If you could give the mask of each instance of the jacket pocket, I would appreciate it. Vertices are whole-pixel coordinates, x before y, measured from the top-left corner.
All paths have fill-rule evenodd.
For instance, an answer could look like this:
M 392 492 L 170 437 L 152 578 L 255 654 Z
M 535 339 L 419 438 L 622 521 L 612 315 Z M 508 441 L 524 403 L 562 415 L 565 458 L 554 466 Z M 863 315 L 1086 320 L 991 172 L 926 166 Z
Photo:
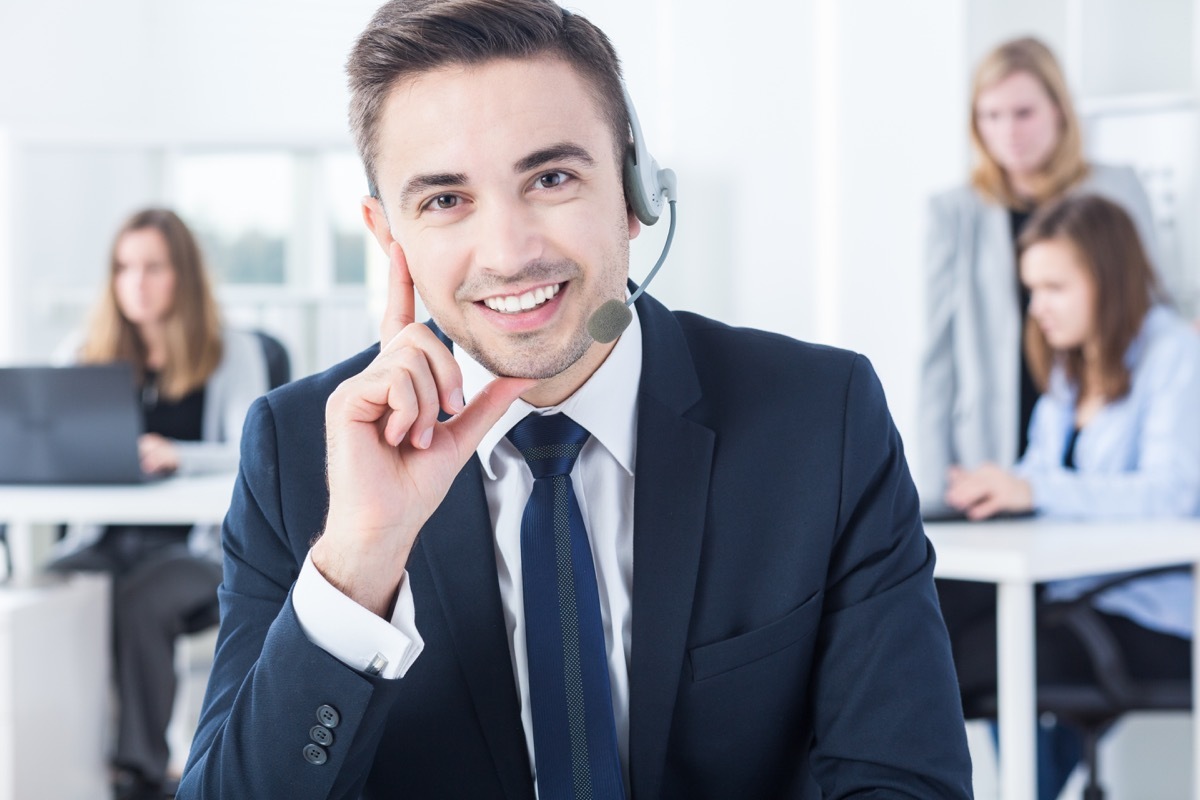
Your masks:
M 701 681 L 758 661 L 813 636 L 820 618 L 820 594 L 819 590 L 783 617 L 758 628 L 721 641 L 692 648 L 689 652 L 693 681 Z

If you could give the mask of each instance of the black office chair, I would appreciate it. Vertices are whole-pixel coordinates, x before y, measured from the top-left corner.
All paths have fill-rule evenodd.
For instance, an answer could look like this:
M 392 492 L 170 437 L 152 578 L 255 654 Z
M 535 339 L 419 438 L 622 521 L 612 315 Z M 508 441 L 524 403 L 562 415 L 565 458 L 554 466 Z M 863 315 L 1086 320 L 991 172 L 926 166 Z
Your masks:
M 280 340 L 262 330 L 253 331 L 261 344 L 267 366 L 269 389 L 274 389 L 289 382 L 291 377 L 291 371 L 290 358 L 287 350 Z
M 1051 604 L 1045 612 L 1047 624 L 1064 626 L 1078 637 L 1089 657 L 1095 682 L 1072 684 L 1039 683 L 1037 690 L 1037 713 L 1052 713 L 1062 722 L 1080 731 L 1084 738 L 1083 763 L 1089 773 L 1083 796 L 1084 800 L 1103 800 L 1105 794 L 1098 780 L 1098 745 L 1101 738 L 1123 714 L 1136 711 L 1193 710 L 1192 680 L 1154 680 L 1136 679 L 1130 673 L 1121 647 L 1101 620 L 1091 602 L 1095 596 L 1118 585 L 1141 578 L 1172 573 L 1191 574 L 1189 566 L 1171 566 L 1115 577 L 1096 586 L 1081 596 L 1065 602 Z M 965 711 L 968 717 L 996 717 L 998 700 L 995 694 L 976 698 Z

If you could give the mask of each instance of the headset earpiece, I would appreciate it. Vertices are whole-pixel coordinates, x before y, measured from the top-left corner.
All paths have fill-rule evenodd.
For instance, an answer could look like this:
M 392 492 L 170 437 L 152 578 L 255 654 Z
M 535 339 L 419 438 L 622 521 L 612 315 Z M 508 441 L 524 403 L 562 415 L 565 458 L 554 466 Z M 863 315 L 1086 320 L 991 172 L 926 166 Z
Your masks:
M 622 86 L 632 137 L 632 141 L 626 150 L 623 168 L 623 183 L 627 202 L 634 214 L 643 224 L 652 225 L 660 218 L 668 199 L 674 199 L 675 179 L 673 171 L 660 169 L 646 147 L 636 112 L 627 89 Z

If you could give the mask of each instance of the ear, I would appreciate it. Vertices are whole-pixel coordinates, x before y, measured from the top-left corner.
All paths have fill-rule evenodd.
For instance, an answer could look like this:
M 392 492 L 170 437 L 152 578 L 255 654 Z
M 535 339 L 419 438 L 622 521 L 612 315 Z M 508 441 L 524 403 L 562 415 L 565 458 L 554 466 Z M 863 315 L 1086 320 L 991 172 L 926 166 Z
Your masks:
M 364 196 L 361 201 L 362 214 L 365 225 L 379 244 L 386 255 L 390 252 L 390 247 L 394 240 L 390 229 L 390 225 L 380 199 L 372 196 Z
M 642 224 L 636 215 L 631 206 L 627 205 L 627 210 L 628 232 L 630 241 L 638 237 L 642 228 Z

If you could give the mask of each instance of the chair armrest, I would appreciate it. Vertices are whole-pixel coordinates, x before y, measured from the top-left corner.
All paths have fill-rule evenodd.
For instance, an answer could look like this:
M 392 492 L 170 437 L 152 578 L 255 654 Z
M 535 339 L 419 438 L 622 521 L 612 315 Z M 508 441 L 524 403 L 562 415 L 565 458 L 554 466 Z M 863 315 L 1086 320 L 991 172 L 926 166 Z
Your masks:
M 1049 605 L 1056 606 L 1065 606 L 1075 604 L 1088 604 L 1098 595 L 1110 589 L 1123 584 L 1144 578 L 1176 573 L 1185 574 L 1191 574 L 1192 565 L 1172 565 L 1152 568 L 1116 575 L 1094 586 L 1079 596 L 1066 601 L 1055 601 Z
M 1091 603 L 1096 596 L 1110 589 L 1135 580 L 1160 575 L 1179 573 L 1191 574 L 1191 565 L 1173 565 L 1124 574 L 1102 582 L 1076 598 L 1066 601 L 1048 603 L 1043 613 L 1046 625 L 1060 625 L 1070 630 L 1079 640 L 1088 654 L 1099 687 L 1113 702 L 1127 707 L 1135 704 L 1140 692 L 1128 669 L 1120 646 Z

